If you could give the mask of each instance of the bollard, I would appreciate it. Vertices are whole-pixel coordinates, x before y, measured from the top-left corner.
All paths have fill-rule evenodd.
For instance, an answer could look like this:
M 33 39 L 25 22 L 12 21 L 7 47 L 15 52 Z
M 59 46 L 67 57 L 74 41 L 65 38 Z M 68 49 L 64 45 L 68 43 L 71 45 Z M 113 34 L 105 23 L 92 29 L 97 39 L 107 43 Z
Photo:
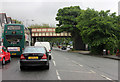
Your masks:
M 110 50 L 109 49 L 107 53 L 108 53 L 109 56 L 110 54 Z
M 103 49 L 103 55 L 106 55 L 106 49 Z
M 117 49 L 116 56 L 119 56 L 119 49 Z

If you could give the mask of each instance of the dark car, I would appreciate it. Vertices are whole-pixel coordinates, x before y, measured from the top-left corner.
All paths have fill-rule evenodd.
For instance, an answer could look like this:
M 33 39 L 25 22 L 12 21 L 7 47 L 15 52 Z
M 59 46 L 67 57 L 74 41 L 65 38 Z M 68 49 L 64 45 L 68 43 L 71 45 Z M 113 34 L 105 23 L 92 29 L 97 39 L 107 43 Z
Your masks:
M 20 68 L 22 71 L 25 67 L 38 66 L 43 66 L 47 69 L 49 69 L 49 54 L 46 49 L 47 48 L 40 46 L 42 47 L 38 46 L 28 46 L 30 47 L 26 47 L 23 52 L 23 53 L 20 58 Z
M 65 46 L 64 46 L 60 49 L 65 50 L 68 48 Z

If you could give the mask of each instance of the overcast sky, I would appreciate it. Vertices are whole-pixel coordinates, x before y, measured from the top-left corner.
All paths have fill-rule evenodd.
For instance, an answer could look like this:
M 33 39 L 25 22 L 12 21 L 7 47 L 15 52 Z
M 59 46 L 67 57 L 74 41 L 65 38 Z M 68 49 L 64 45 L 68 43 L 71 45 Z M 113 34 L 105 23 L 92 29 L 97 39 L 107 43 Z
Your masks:
M 25 25 L 27 20 L 27 25 L 34 24 L 48 24 L 52 26 L 55 26 L 57 22 L 56 23 L 55 19 L 58 9 L 65 7 L 74 6 L 80 6 L 81 9 L 85 9 L 89 7 L 90 8 L 94 8 L 94 9 L 99 11 L 102 10 L 111 10 L 111 12 L 116 12 L 118 15 L 118 1 L 120 1 L 120 0 L 0 0 L 0 12 L 3 12 L 7 14 L 7 16 L 9 16 L 13 18 L 13 19 L 17 19 L 24 22 Z M 30 21 L 33 20 L 35 21 Z

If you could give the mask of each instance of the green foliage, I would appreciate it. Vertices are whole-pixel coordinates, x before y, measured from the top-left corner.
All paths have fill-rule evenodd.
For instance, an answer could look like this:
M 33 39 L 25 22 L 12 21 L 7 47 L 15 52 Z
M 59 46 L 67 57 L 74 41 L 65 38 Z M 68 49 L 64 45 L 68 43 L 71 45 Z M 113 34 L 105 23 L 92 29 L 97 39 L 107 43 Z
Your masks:
M 16 20 L 18 19 L 13 19 L 11 20 L 15 21 L 16 24 L 22 24 L 22 21 Z
M 113 51 L 113 50 L 119 48 L 120 50 L 120 16 L 116 16 L 116 13 L 110 13 L 110 10 L 105 11 L 101 10 L 100 12 L 93 9 L 88 8 L 87 10 L 83 10 L 78 6 L 73 6 L 69 7 L 66 7 L 62 9 L 59 9 L 57 15 L 56 20 L 60 23 L 58 24 L 57 25 L 56 32 L 58 33 L 66 31 L 66 32 L 70 32 L 72 36 L 73 40 L 73 42 L 76 38 L 74 37 L 82 36 L 82 39 L 84 43 L 88 44 L 91 48 L 91 50 L 92 52 L 101 54 L 103 49 L 105 49 Z
M 118 40 L 117 43 L 117 47 L 120 51 L 120 15 L 116 17 L 116 20 L 118 21 L 114 21 L 118 24 L 116 25 L 117 29 L 116 27 L 117 31 L 116 29 L 115 34 L 116 35 Z
M 99 12 L 94 10 L 95 9 L 91 9 L 87 8 L 89 9 L 82 11 L 82 12 L 78 18 L 77 19 L 79 23 L 78 23 L 77 27 L 80 31 L 80 33 L 84 42 L 89 45 L 91 46 L 91 51 L 95 53 L 99 53 L 102 52 L 103 49 L 108 49 L 112 51 L 113 51 L 114 48 L 117 47 L 117 42 L 119 42 L 115 32 L 119 31 L 118 30 L 117 21 L 117 15 L 116 17 L 115 13 L 110 14 L 109 12 L 110 12 L 109 10 L 105 11 L 103 11 L 103 10 Z
M 79 33 L 80 30 L 77 28 L 76 27 L 77 23 L 78 23 L 76 19 L 80 14 L 81 12 L 81 10 L 79 6 L 73 6 L 69 7 L 66 7 L 62 9 L 59 9 L 57 15 L 56 20 L 60 23 L 56 25 L 59 27 L 56 28 L 56 32 L 58 33 L 63 32 L 65 32 L 63 31 L 71 33 L 71 36 L 73 41 L 73 45 L 74 49 L 78 50 L 82 48 L 79 44 L 79 41 L 82 40 L 78 38 L 81 37 Z M 83 44 L 81 43 L 81 45 L 85 45 Z
M 41 24 L 43 25 L 34 24 L 36 25 L 32 25 L 29 27 L 27 28 L 54 28 L 56 27 L 52 27 L 47 24 Z
M 74 32 L 74 28 L 76 28 L 77 23 L 76 19 L 80 14 L 80 10 L 81 10 L 79 6 L 72 6 L 70 7 L 66 7 L 62 9 L 59 9 L 57 15 L 56 20 L 59 21 L 59 24 L 57 24 L 58 28 L 57 26 L 56 32 L 59 33 L 64 31 L 73 33 Z

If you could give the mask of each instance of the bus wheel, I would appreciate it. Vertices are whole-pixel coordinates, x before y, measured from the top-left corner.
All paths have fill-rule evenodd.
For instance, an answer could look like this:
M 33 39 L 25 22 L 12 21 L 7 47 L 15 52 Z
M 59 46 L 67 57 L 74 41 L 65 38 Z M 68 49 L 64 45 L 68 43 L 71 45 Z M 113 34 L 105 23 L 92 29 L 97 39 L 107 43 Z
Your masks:
M 5 65 L 5 58 L 3 58 L 2 63 L 2 65 Z

